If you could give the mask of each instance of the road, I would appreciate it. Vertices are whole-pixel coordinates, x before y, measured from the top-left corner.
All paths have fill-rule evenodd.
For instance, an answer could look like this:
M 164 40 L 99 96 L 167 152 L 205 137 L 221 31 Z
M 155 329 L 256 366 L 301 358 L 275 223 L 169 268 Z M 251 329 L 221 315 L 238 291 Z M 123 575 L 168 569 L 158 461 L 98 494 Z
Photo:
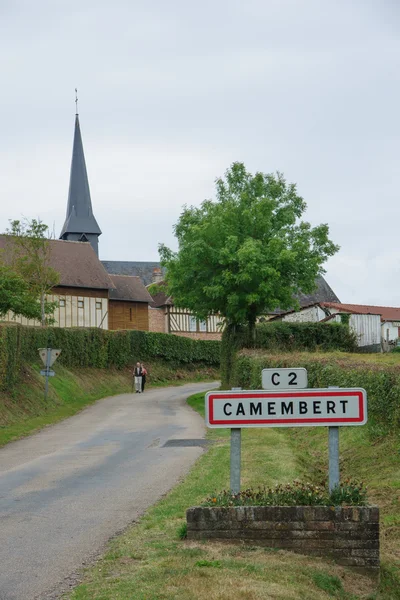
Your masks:
M 190 394 L 215 388 L 217 384 L 198 383 L 175 387 L 146 390 L 144 394 L 126 394 L 104 399 L 75 416 L 25 439 L 12 443 L 0 450 L 0 600 L 25 600 L 57 598 L 81 567 L 100 552 L 109 538 L 135 520 L 186 473 L 202 451 L 201 445 L 176 447 L 164 444 L 173 439 L 197 440 L 204 437 L 204 420 L 186 405 L 185 400 Z

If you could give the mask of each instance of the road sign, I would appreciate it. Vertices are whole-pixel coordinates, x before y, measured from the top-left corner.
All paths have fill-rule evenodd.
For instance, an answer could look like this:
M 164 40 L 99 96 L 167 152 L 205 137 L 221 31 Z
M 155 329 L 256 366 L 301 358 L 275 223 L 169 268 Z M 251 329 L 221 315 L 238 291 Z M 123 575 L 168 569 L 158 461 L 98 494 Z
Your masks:
M 48 369 L 49 370 L 43 369 L 45 370 L 41 370 L 40 373 L 43 376 L 50 377 L 55 376 L 55 371 Z
M 280 368 L 272 369 L 262 369 L 262 388 L 267 390 L 282 389 L 302 389 L 307 388 L 308 379 L 307 378 L 307 370 L 304 368 Z
M 315 426 L 329 426 L 364 425 L 367 421 L 367 395 L 365 390 L 361 388 L 329 388 L 327 389 L 313 389 L 277 391 L 214 391 L 206 394 L 206 425 L 211 428 L 288 427 Z
M 49 367 L 52 366 L 59 356 L 61 352 L 61 349 L 54 349 L 40 348 L 39 350 L 39 354 L 42 360 L 44 365 Z M 50 356 L 48 364 L 47 362 L 47 358 L 48 350 L 50 350 Z

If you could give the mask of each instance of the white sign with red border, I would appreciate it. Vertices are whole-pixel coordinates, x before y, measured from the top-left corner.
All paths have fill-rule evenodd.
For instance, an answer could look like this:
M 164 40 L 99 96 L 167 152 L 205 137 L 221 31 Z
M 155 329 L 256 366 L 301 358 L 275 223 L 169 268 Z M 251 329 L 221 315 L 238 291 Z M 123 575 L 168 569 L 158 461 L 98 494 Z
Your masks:
M 351 426 L 364 425 L 367 421 L 367 395 L 365 390 L 360 388 L 312 389 L 278 391 L 220 391 L 208 392 L 205 397 L 206 425 L 210 428 L 286 427 L 317 426 Z

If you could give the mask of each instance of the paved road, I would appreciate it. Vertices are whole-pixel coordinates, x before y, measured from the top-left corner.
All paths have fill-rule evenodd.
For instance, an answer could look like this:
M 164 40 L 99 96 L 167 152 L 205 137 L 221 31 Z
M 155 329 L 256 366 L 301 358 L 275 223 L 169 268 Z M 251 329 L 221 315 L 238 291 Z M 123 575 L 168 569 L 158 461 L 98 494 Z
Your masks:
M 58 597 L 58 592 L 47 595 L 50 590 L 63 590 L 62 582 L 98 552 L 112 535 L 133 521 L 179 480 L 201 453 L 201 447 L 162 447 L 169 439 L 198 439 L 204 436 L 204 421 L 185 404 L 187 395 L 217 387 L 203 383 L 147 391 L 143 394 L 126 394 L 102 400 L 73 417 L 26 439 L 11 444 L 0 450 L 0 600 L 28 600 Z

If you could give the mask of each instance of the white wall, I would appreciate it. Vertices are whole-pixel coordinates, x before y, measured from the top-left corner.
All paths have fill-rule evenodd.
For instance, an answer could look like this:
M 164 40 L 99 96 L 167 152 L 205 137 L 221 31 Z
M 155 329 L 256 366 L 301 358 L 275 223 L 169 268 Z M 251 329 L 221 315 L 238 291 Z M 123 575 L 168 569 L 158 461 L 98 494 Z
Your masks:
M 380 315 L 364 314 L 350 314 L 349 326 L 352 331 L 356 334 L 358 346 L 362 347 L 374 345 L 380 345 L 381 341 L 381 320 Z M 328 322 L 341 322 L 341 318 L 339 313 Z
M 58 302 L 58 306 L 55 310 L 54 315 L 55 320 L 54 327 L 100 327 L 103 329 L 108 329 L 108 298 L 94 298 L 82 296 L 75 296 L 54 294 L 47 296 L 48 301 L 52 302 L 54 301 Z M 23 317 L 16 317 L 10 312 L 4 317 L 4 321 L 10 321 L 19 323 L 28 326 L 40 326 L 40 322 L 27 319 Z M 65 303 L 65 307 L 59 304 Z
M 283 316 L 282 320 L 289 322 L 318 322 L 325 318 L 326 316 L 325 312 L 318 306 L 307 307 L 309 308 L 300 309 L 299 311 L 288 314 Z
M 388 339 L 387 336 L 388 330 L 389 332 L 389 341 L 394 341 L 398 339 L 399 337 L 399 330 L 398 325 L 394 326 L 392 322 L 383 322 L 381 325 L 382 339 L 386 341 Z

